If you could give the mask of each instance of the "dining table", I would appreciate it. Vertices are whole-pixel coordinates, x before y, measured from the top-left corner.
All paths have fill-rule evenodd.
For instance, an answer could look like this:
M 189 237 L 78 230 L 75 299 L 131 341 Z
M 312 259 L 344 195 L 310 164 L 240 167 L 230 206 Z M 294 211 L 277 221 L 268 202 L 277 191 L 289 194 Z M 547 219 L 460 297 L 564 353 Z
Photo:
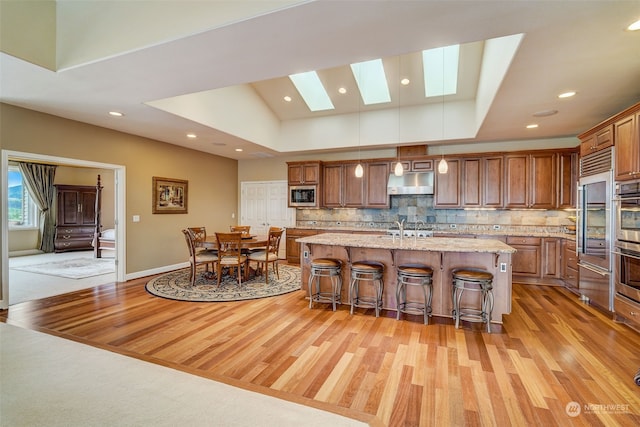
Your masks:
M 268 240 L 268 235 L 249 235 L 242 238 L 241 243 L 241 249 L 250 249 L 260 247 L 266 247 Z M 215 234 L 211 234 L 213 235 L 208 235 L 202 243 L 202 247 L 209 249 L 217 249 L 217 239 Z

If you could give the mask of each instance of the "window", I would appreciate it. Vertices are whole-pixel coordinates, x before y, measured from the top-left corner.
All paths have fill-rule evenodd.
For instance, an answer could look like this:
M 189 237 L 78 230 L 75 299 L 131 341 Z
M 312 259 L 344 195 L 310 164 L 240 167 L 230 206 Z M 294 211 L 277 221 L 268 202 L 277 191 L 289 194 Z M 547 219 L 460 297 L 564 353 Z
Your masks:
M 14 165 L 9 165 L 8 170 L 8 213 L 9 227 L 14 229 L 17 228 L 37 228 L 39 225 L 39 210 L 31 198 L 24 182 L 20 169 Z

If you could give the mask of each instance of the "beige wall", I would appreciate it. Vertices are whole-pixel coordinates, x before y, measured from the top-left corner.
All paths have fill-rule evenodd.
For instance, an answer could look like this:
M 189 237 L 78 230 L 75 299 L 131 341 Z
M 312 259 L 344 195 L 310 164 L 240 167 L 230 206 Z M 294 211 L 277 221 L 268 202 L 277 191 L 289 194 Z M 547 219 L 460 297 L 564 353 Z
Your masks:
M 238 166 L 236 161 L 140 137 L 35 112 L 0 103 L 0 149 L 120 165 L 126 167 L 126 217 L 120 220 L 126 222 L 127 273 L 133 273 L 187 261 L 187 248 L 180 230 L 189 226 L 206 226 L 211 232 L 226 228 L 237 221 L 230 216 L 237 211 L 238 202 L 237 189 Z M 152 201 L 152 176 L 168 177 L 189 180 L 188 214 L 156 215 L 151 213 Z M 132 222 L 132 215 L 140 215 L 141 221 L 137 223 Z M 95 171 L 87 174 L 95 176 Z

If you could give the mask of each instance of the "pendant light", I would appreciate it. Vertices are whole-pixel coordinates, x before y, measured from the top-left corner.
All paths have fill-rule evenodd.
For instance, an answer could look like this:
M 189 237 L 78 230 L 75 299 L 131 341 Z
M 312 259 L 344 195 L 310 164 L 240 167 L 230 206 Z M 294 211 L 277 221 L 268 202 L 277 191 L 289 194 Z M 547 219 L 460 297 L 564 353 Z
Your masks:
M 362 163 L 361 165 L 360 152 L 361 139 L 360 118 L 360 100 L 358 96 L 356 96 L 356 97 L 358 104 L 357 113 L 358 111 L 358 117 L 357 121 L 358 125 L 358 163 L 355 169 L 355 176 L 358 178 L 362 178 L 364 173 Z M 360 73 L 360 68 L 358 68 L 358 73 Z
M 397 118 L 398 122 L 398 143 L 400 143 L 400 123 L 401 91 L 400 81 L 401 71 L 401 58 L 399 55 L 398 66 L 398 77 L 397 75 L 398 81 L 398 116 Z M 399 155 L 398 147 L 396 148 L 397 154 L 397 162 L 394 169 L 394 175 L 399 177 L 403 176 L 404 170 L 402 163 L 400 162 Z
M 441 109 L 441 121 L 442 125 L 441 129 L 442 133 L 441 139 L 444 140 L 444 125 L 445 127 L 444 120 L 444 75 L 445 71 L 444 60 L 444 53 L 445 49 L 443 47 L 442 52 L 442 86 Z M 438 165 L 438 174 L 446 174 L 448 171 L 448 165 L 442 153 L 442 157 Z

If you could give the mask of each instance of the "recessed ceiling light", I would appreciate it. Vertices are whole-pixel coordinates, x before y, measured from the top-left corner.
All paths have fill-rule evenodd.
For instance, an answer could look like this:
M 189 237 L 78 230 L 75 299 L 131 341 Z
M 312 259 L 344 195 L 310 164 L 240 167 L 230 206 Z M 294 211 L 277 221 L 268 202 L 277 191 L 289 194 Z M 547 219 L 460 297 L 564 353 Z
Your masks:
M 241 152 L 244 150 L 241 148 L 236 148 L 235 151 L 237 152 Z
M 193 139 L 197 138 L 197 135 L 193 133 L 188 133 L 186 136 L 191 139 Z
M 573 96 L 577 94 L 576 93 L 575 91 L 567 91 L 569 92 L 565 92 L 558 95 L 558 98 L 568 98 Z
M 530 124 L 525 127 L 528 129 L 533 129 L 538 127 L 538 124 Z
M 293 101 L 291 100 L 293 99 L 289 96 L 284 96 L 284 101 L 289 102 Z
M 533 116 L 536 117 L 544 117 L 554 115 L 558 113 L 558 110 L 550 109 L 548 110 L 543 110 L 533 113 Z
M 117 117 L 121 117 L 125 115 L 124 114 L 120 112 L 116 111 L 111 111 L 110 110 L 109 115 Z
M 410 82 L 411 81 L 407 78 L 403 78 L 400 82 L 401 84 L 405 86 L 409 84 Z
M 338 90 L 339 93 L 342 94 L 346 94 L 347 91 L 346 88 L 342 87 L 341 86 Z
M 635 31 L 640 30 L 640 20 L 638 20 L 627 27 L 627 30 L 631 31 Z

